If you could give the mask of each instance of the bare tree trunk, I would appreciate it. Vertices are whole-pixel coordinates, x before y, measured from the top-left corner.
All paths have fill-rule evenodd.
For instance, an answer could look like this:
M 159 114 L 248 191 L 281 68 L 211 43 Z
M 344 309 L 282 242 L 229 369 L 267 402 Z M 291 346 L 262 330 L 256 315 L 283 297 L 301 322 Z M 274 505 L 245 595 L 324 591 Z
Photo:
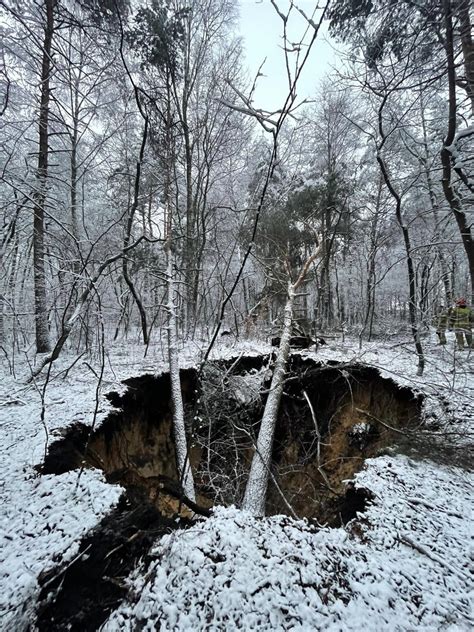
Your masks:
M 421 319 L 421 322 L 426 322 L 427 318 L 428 311 L 429 297 L 429 286 L 432 264 L 433 266 L 433 262 L 428 262 L 424 261 L 421 268 L 421 277 L 419 297 L 419 311 Z
M 265 516 L 265 505 L 275 428 L 281 397 L 283 390 L 286 367 L 290 349 L 290 343 L 293 315 L 293 307 L 295 291 L 291 281 L 288 286 L 288 294 L 284 314 L 284 324 L 271 384 L 262 419 L 243 502 L 242 508 L 257 516 Z
M 18 254 L 19 242 L 17 226 L 17 222 L 20 212 L 24 207 L 26 203 L 26 199 L 20 203 L 17 199 L 15 214 L 9 223 L 4 229 L 4 233 L 0 242 L 0 271 L 2 271 L 2 277 L 4 282 L 3 289 L 4 295 L 0 294 L 0 345 L 6 344 L 7 339 L 7 332 L 5 326 L 5 310 L 8 304 L 12 313 L 11 316 L 14 317 L 15 291 L 14 293 Z M 5 260 L 5 255 L 10 244 L 13 244 L 13 249 L 11 257 L 12 262 L 10 273 L 7 275 L 7 266 Z M 15 324 L 15 319 L 11 322 Z
M 49 153 L 48 141 L 49 137 L 49 116 L 52 43 L 54 28 L 54 16 L 55 0 L 45 0 L 46 22 L 44 31 L 43 50 L 41 73 L 41 86 L 39 124 L 39 145 L 37 179 L 36 189 L 34 193 L 33 254 L 35 313 L 36 347 L 37 353 L 47 353 L 50 349 L 50 342 L 48 324 L 48 316 L 46 290 L 45 261 L 44 228 L 45 207 L 47 194 L 48 163 Z
M 242 508 L 257 516 L 264 516 L 274 436 L 280 402 L 283 390 L 287 363 L 290 350 L 290 340 L 292 328 L 294 299 L 297 290 L 303 282 L 310 267 L 319 254 L 319 250 L 308 258 L 296 282 L 292 283 L 290 278 L 288 283 L 287 298 L 284 311 L 284 324 L 272 378 L 270 390 L 265 406 L 245 493 Z
M 168 102 L 166 140 L 166 149 L 167 155 L 164 192 L 166 221 L 166 242 L 165 246 L 167 270 L 167 321 L 168 343 L 168 357 L 173 409 L 173 424 L 175 443 L 177 468 L 180 481 L 185 494 L 191 501 L 195 501 L 194 481 L 189 459 L 184 418 L 184 409 L 182 396 L 177 338 L 177 307 L 175 297 L 174 265 L 173 248 L 173 224 L 171 194 L 172 154 L 172 138 L 171 134 L 172 126 L 170 107 L 170 101 L 171 97 L 168 84 Z
M 474 301 L 474 240 L 471 230 L 471 226 L 465 213 L 460 199 L 455 190 L 452 181 L 452 157 L 451 150 L 456 134 L 456 74 L 454 54 L 454 31 L 452 19 L 452 9 L 451 0 L 443 0 L 444 13 L 445 43 L 449 97 L 448 104 L 448 129 L 441 152 L 442 174 L 442 182 L 444 194 L 458 225 L 468 262 L 471 285 L 471 301 Z
M 168 335 L 168 357 L 173 408 L 173 423 L 178 474 L 185 494 L 190 500 L 195 501 L 194 481 L 188 456 L 186 433 L 184 419 L 184 410 L 181 387 L 179 361 L 177 343 L 177 316 L 176 309 L 172 245 L 170 240 L 166 246 L 167 268 L 167 290 L 168 298 L 167 303 L 168 321 L 167 325 Z

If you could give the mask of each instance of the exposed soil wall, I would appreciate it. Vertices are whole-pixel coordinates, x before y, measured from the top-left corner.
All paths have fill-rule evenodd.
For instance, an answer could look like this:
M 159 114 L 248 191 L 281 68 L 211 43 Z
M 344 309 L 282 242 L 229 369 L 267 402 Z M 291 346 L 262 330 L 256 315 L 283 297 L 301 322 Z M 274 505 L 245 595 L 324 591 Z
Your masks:
M 288 382 L 280 410 L 274 452 L 276 482 L 271 485 L 267 509 L 272 513 L 283 513 L 286 505 L 282 498 L 282 493 L 298 515 L 336 524 L 347 521 L 341 515 L 347 483 L 363 466 L 365 459 L 375 456 L 397 439 L 397 430 L 415 426 L 419 419 L 421 399 L 414 397 L 411 390 L 398 387 L 395 383 L 380 376 L 377 370 L 362 366 L 320 366 L 294 355 L 291 364 L 291 375 L 299 378 Z
M 267 506 L 268 513 L 289 513 L 288 503 L 296 514 L 336 524 L 341 522 L 341 507 L 346 489 L 345 482 L 361 469 L 366 458 L 376 455 L 396 438 L 398 429 L 409 427 L 417 422 L 421 401 L 408 389 L 402 389 L 390 380 L 383 379 L 375 369 L 359 365 L 321 365 L 313 360 L 294 354 L 291 359 L 276 430 L 271 481 Z M 94 432 L 81 425 L 73 427 L 65 438 L 52 445 L 43 467 L 44 472 L 60 472 L 86 465 L 101 468 L 111 482 L 118 482 L 132 489 L 139 488 L 146 492 L 146 498 L 168 516 L 178 511 L 179 501 L 160 489 L 159 479 L 178 481 L 172 427 L 172 411 L 168 376 L 147 375 L 126 381 L 128 389 L 123 396 L 113 393 L 108 397 L 117 408 Z M 209 507 L 215 502 L 227 504 L 240 503 L 270 379 L 268 368 L 271 358 L 262 356 L 215 362 L 197 385 L 197 373 L 193 370 L 182 371 L 181 375 L 191 449 L 190 456 L 195 473 L 199 504 Z
M 52 444 L 41 470 L 45 473 L 59 473 L 83 467 L 100 467 L 110 482 L 119 482 L 127 488 L 119 506 L 81 541 L 77 558 L 68 565 L 61 565 L 39 580 L 42 587 L 35 630 L 46 631 L 73 630 L 97 630 L 126 594 L 125 580 L 139 559 L 145 559 L 153 543 L 160 535 L 189 523 L 186 517 L 176 521 L 176 512 L 186 515 L 172 490 L 178 486 L 173 435 L 169 376 L 144 376 L 127 380 L 128 389 L 122 396 L 112 392 L 108 397 L 116 408 L 99 427 L 93 430 L 82 424 L 70 428 L 64 438 Z M 363 510 L 371 497 L 367 491 L 344 483 L 363 467 L 364 459 L 376 454 L 393 441 L 397 430 L 417 424 L 421 400 L 414 397 L 411 391 L 382 378 L 375 369 L 361 366 L 324 365 L 294 354 L 291 359 L 276 430 L 271 480 L 266 513 L 288 513 L 336 526 L 346 523 Z M 243 493 L 271 375 L 268 369 L 272 357 L 268 357 L 235 359 L 210 365 L 198 385 L 195 370 L 181 371 L 181 377 L 191 449 L 190 456 L 195 476 L 198 504 L 209 507 L 216 503 L 239 503 Z
M 106 396 L 116 408 L 97 429 L 92 431 L 83 424 L 77 424 L 69 430 L 65 437 L 51 445 L 42 468 L 43 473 L 60 473 L 84 466 L 102 469 L 110 483 L 119 482 L 127 487 L 147 489 L 147 496 L 165 513 L 171 516 L 178 508 L 178 502 L 166 495 L 158 493 L 157 477 L 164 476 L 173 480 L 177 479 L 175 452 L 172 425 L 172 410 L 169 375 L 165 374 L 160 376 L 146 375 L 124 381 L 128 388 L 124 394 L 111 393 Z M 181 377 L 184 404 L 188 409 L 192 408 L 196 395 L 196 372 L 192 370 L 182 370 Z

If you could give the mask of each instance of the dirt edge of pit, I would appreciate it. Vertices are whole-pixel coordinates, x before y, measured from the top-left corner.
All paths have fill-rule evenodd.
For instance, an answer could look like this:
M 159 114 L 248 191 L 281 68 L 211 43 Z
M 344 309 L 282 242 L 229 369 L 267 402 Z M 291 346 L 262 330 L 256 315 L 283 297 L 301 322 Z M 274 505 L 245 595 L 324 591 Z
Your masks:
M 39 600 L 37 630 L 62 630 L 67 625 L 73 630 L 95 630 L 105 621 L 109 614 L 127 594 L 125 579 L 140 560 L 146 560 L 151 546 L 158 538 L 176 528 L 183 528 L 192 523 L 188 518 L 176 520 L 177 500 L 163 498 L 161 503 L 150 497 L 150 488 L 142 485 L 140 473 L 146 476 L 158 461 L 162 476 L 176 477 L 169 394 L 169 375 L 145 375 L 125 381 L 128 390 L 122 395 L 110 392 L 108 399 L 116 409 L 93 431 L 84 424 L 77 424 L 67 430 L 64 437 L 51 445 L 42 468 L 43 473 L 60 474 L 86 465 L 103 469 L 109 482 L 122 484 L 127 489 L 118 506 L 81 540 L 78 557 L 70 564 L 61 564 L 40 579 L 41 591 Z M 289 373 L 294 372 L 305 387 L 317 376 L 324 375 L 324 397 L 314 403 L 319 411 L 330 401 L 347 408 L 341 388 L 343 384 L 349 384 L 352 398 L 356 388 L 364 389 L 364 383 L 371 380 L 381 380 L 391 394 L 398 395 L 412 413 L 420 410 L 421 400 L 408 389 L 400 388 L 392 380 L 384 380 L 376 369 L 362 365 L 351 366 L 352 374 L 348 382 L 347 366 L 334 363 L 323 365 L 296 354 L 290 360 Z M 305 442 L 296 438 L 288 418 L 302 409 L 298 389 L 290 382 L 285 391 L 276 436 L 274 462 L 285 467 Z M 362 513 L 374 497 L 369 491 L 349 483 L 342 492 L 332 495 L 326 507 L 326 526 L 337 527 L 346 524 Z M 182 370 L 183 394 L 189 423 L 196 415 L 196 405 L 200 394 L 196 370 Z M 270 358 L 266 356 L 257 359 L 241 357 L 219 362 L 218 366 L 225 372 L 231 367 L 239 374 L 261 371 Z M 271 484 L 269 492 L 270 513 L 278 513 L 278 494 Z M 283 474 L 300 486 L 301 480 L 293 472 Z M 369 435 L 370 457 L 377 448 Z M 149 451 L 146 458 L 138 454 L 145 444 Z M 332 414 L 320 421 L 330 427 Z M 299 466 L 303 469 L 309 465 L 300 459 Z M 328 396 L 330 384 L 334 392 Z M 350 416 L 344 416 L 345 424 Z M 362 466 L 365 456 L 360 458 Z

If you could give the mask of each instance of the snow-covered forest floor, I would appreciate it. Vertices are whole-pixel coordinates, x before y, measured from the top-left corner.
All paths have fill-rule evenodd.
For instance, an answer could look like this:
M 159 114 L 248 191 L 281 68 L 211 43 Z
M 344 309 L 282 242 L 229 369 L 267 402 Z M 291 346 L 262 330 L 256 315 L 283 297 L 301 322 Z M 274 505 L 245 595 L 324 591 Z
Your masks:
M 407 340 L 365 343 L 360 351 L 356 340 L 335 341 L 311 354 L 319 360 L 366 363 L 379 369 L 384 376 L 425 395 L 423 410 L 425 424 L 421 440 L 403 440 L 387 454 L 367 461 L 355 482 L 374 493 L 374 500 L 365 513 L 342 529 L 319 528 L 284 516 L 258 520 L 234 508 L 218 508 L 210 519 L 203 519 L 187 530 L 173 532 L 155 543 L 151 564 L 140 566 L 132 573 L 130 597 L 106 622 L 105 630 L 186 630 L 468 630 L 472 629 L 472 534 L 473 484 L 471 454 L 474 413 L 474 352 L 454 353 L 452 339 L 446 348 L 437 347 L 433 338 L 427 345 L 427 364 L 423 378 L 416 377 L 416 360 Z M 34 625 L 40 574 L 76 557 L 80 540 L 117 503 L 122 491 L 119 486 L 106 483 L 100 471 L 88 469 L 57 475 L 39 475 L 35 468 L 44 459 L 46 436 L 50 444 L 75 422 L 99 425 L 111 408 L 102 395 L 120 389 L 123 378 L 166 370 L 161 346 L 151 347 L 145 359 L 140 348 L 131 346 L 113 348 L 106 359 L 102 384 L 97 388 L 100 358 L 82 358 L 67 372 L 74 359 L 65 355 L 54 367 L 45 393 L 43 422 L 41 418 L 43 378 L 25 386 L 29 365 L 18 361 L 14 379 L 4 363 L 0 404 L 1 500 L 0 563 L 0 629 L 14 632 Z M 223 343 L 213 353 L 218 358 L 271 351 L 266 343 Z M 201 351 L 199 345 L 182 351 L 182 366 L 194 366 Z

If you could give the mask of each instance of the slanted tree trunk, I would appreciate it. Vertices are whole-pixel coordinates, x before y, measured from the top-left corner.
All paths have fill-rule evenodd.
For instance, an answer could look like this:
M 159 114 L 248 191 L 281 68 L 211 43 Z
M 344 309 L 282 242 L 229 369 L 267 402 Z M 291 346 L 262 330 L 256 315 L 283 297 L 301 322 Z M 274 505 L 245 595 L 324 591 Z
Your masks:
M 263 516 L 265 512 L 265 506 L 275 427 L 283 388 L 287 362 L 289 354 L 293 315 L 293 307 L 295 291 L 291 281 L 288 286 L 288 294 L 284 312 L 284 322 L 282 334 L 274 369 L 270 390 L 264 410 L 254 455 L 252 461 L 250 473 L 245 492 L 242 508 L 257 516 Z
M 280 402 L 283 390 L 287 363 L 290 350 L 290 340 L 292 328 L 294 299 L 297 290 L 303 282 L 310 267 L 319 254 L 319 250 L 308 258 L 296 282 L 292 283 L 290 278 L 288 285 L 287 298 L 284 313 L 284 324 L 276 360 L 269 394 L 266 403 L 251 465 L 250 473 L 245 492 L 242 508 L 257 516 L 263 516 L 265 512 L 265 507 L 274 437 Z
M 167 324 L 168 340 L 168 358 L 171 388 L 171 396 L 173 407 L 173 424 L 178 474 L 185 494 L 191 501 L 195 501 L 194 481 L 188 456 L 187 442 L 184 418 L 184 409 L 181 389 L 179 359 L 177 341 L 177 315 L 176 310 L 173 256 L 171 239 L 166 245 L 167 271 L 167 304 L 168 320 Z
M 33 252 L 36 348 L 37 353 L 46 353 L 50 351 L 50 341 L 49 337 L 45 266 L 44 224 L 47 189 L 49 149 L 48 143 L 49 137 L 49 116 L 52 43 L 54 28 L 54 9 L 56 0 L 45 0 L 44 5 L 46 13 L 46 20 L 44 32 L 41 74 L 41 85 L 39 123 L 39 143 L 37 177 L 36 189 L 34 193 Z

